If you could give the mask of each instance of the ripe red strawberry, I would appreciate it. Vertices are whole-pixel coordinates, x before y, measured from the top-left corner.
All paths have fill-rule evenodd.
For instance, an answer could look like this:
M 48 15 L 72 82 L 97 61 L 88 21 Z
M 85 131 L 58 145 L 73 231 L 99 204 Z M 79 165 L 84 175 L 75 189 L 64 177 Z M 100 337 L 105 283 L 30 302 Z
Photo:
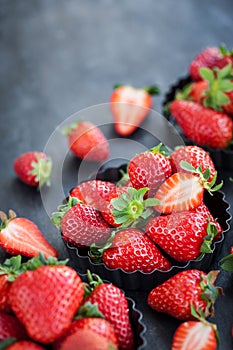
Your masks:
M 210 171 L 210 175 L 209 180 L 210 182 L 213 178 L 213 177 L 216 172 L 215 166 L 208 152 L 206 152 L 203 148 L 193 145 L 195 146 L 182 146 L 177 148 L 171 153 L 170 157 L 171 165 L 172 163 L 173 172 L 187 172 L 180 165 L 180 161 L 184 161 L 188 162 L 195 168 L 201 167 L 203 174 L 208 168 Z
M 131 272 L 139 270 L 145 273 L 149 273 L 157 269 L 164 271 L 170 270 L 171 264 L 162 254 L 158 249 L 152 242 L 143 232 L 138 229 L 134 228 L 129 228 L 117 232 L 114 237 L 111 246 L 104 251 L 102 258 L 104 263 L 108 268 L 113 269 L 120 268 L 127 272 Z
M 194 58 L 190 64 L 189 68 L 189 72 L 193 80 L 201 80 L 200 69 L 202 67 L 212 68 L 215 67 L 222 68 L 228 64 L 232 62 L 232 52 L 230 51 L 228 52 L 222 48 L 214 47 L 208 47 L 202 51 L 195 57 Z
M 128 172 L 132 186 L 137 189 L 144 187 L 149 187 L 149 196 L 152 196 L 161 183 L 165 180 L 172 174 L 172 170 L 169 158 L 162 153 L 161 144 L 143 153 L 141 153 L 132 158 L 128 166 Z
M 52 167 L 52 163 L 51 158 L 46 155 L 45 153 L 41 152 L 34 151 L 32 152 L 28 152 L 21 155 L 16 158 L 13 165 L 14 166 L 14 170 L 17 175 L 20 179 L 20 180 L 28 185 L 32 186 L 36 186 L 40 188 L 44 185 L 50 185 L 50 179 Z
M 0 312 L 0 341 L 6 340 L 6 339 L 10 338 L 14 338 L 18 340 L 28 339 L 28 336 L 24 327 L 17 318 L 13 315 L 8 314 Z
M 0 312 L 7 312 L 7 313 L 11 311 L 10 306 L 8 299 L 8 296 L 11 283 L 9 282 L 8 277 L 6 274 L 2 274 L 4 275 L 0 275 Z
M 221 234 L 222 230 L 219 232 L 214 220 L 212 216 L 204 204 L 203 203 L 198 211 L 195 209 L 187 211 L 173 213 L 169 215 L 153 218 L 146 226 L 146 232 L 152 241 L 159 246 L 169 255 L 179 262 L 184 262 L 195 259 L 202 253 L 212 253 L 211 245 L 216 235 Z
M 8 347 L 7 346 L 7 350 L 45 350 L 45 348 L 31 341 L 17 341 Z
M 215 325 L 204 320 L 202 321 L 188 321 L 184 322 L 177 328 L 173 337 L 172 345 L 171 350 L 191 350 L 195 349 L 204 350 L 216 350 L 218 345 L 217 336 L 217 329 Z
M 166 313 L 178 319 L 185 320 L 191 320 L 195 319 L 191 311 L 191 304 L 195 310 L 202 310 L 207 318 L 207 316 L 213 313 L 213 305 L 222 290 L 215 286 L 215 280 L 219 271 L 211 271 L 208 275 L 202 271 L 193 269 L 194 270 L 186 270 L 180 272 L 152 290 L 148 296 L 148 303 L 151 308 L 158 312 Z
M 111 108 L 112 114 L 113 112 L 115 130 L 119 135 L 124 136 L 128 136 L 132 134 L 138 127 L 148 115 L 152 106 L 153 102 L 151 95 L 158 94 L 159 90 L 155 85 L 151 87 L 142 89 L 137 89 L 131 86 L 125 85 L 117 85 L 113 92 L 110 98 Z
M 229 116 L 224 113 L 218 112 L 214 110 L 200 105 L 200 104 L 190 101 L 178 100 L 174 100 L 170 106 L 172 115 L 181 128 L 185 135 L 187 137 L 196 143 L 200 145 L 208 146 L 215 149 L 220 148 L 226 148 L 229 144 L 232 138 L 233 132 L 233 124 L 232 120 Z
M 43 253 L 45 257 L 53 256 L 53 257 L 57 256 L 57 251 L 49 243 L 45 238 L 35 223 L 25 218 L 20 217 L 16 217 L 16 215 L 11 209 L 9 212 L 9 218 L 7 218 L 6 213 L 0 212 L 1 225 L 0 226 L 0 247 L 8 253 L 13 255 L 20 254 L 24 256 L 30 257 L 37 256 L 39 252 Z
M 34 271 L 27 271 L 21 274 L 13 283 L 10 290 L 9 297 L 10 303 L 13 310 L 17 317 L 25 327 L 29 336 L 34 340 L 43 343 L 50 343 L 62 335 L 70 326 L 75 313 L 80 306 L 84 295 L 84 289 L 82 281 L 76 271 L 67 266 L 42 266 Z
M 105 319 L 110 322 L 114 329 L 115 333 L 117 337 L 119 348 L 123 350 L 130 350 L 134 349 L 134 345 L 133 334 L 129 316 L 129 311 L 128 302 L 124 294 L 118 287 L 113 285 L 109 283 L 105 283 L 97 276 L 97 281 L 93 282 L 92 278 L 89 273 L 89 278 L 91 290 L 90 294 L 87 299 L 91 304 L 97 303 L 98 310 L 102 313 Z
M 91 331 L 90 335 L 91 337 L 92 332 L 94 333 L 92 337 L 97 340 L 95 336 L 98 335 L 102 337 L 109 343 L 113 345 L 117 348 L 118 345 L 117 338 L 112 325 L 105 319 L 96 317 L 86 317 L 77 320 L 73 322 L 67 332 L 60 338 L 54 343 L 53 348 L 55 350 L 60 350 L 64 348 L 71 349 L 67 347 L 71 341 L 70 339 L 76 339 L 79 345 L 79 336 L 87 331 Z
M 91 122 L 87 121 L 79 121 L 67 127 L 62 130 L 63 133 L 68 136 L 68 144 L 71 151 L 79 158 L 91 161 L 102 161 L 106 160 L 109 156 L 109 146 L 108 142 L 106 138 L 100 129 L 100 128 Z

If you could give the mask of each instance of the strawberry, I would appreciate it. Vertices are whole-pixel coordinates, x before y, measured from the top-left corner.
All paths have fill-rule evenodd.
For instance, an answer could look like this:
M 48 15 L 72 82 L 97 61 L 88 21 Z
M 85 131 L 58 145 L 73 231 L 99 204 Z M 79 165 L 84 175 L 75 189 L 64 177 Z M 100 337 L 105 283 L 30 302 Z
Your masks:
M 158 87 L 154 86 L 148 88 L 138 89 L 128 85 L 116 85 L 114 90 L 110 98 L 110 103 L 111 109 L 114 119 L 114 124 L 116 132 L 120 135 L 125 137 L 131 135 L 139 126 L 145 119 L 149 113 L 153 103 L 151 95 L 159 93 Z
M 165 152 L 161 144 L 143 153 L 141 153 L 132 158 L 128 166 L 128 172 L 131 183 L 134 188 L 139 189 L 143 187 L 149 187 L 149 195 L 152 196 L 155 191 L 159 186 L 165 180 L 172 174 L 172 170 L 169 158 L 167 157 L 168 153 Z
M 27 271 L 21 274 L 12 284 L 9 295 L 10 304 L 17 317 L 25 327 L 30 337 L 34 340 L 45 344 L 53 341 L 65 333 L 71 324 L 74 314 L 81 305 L 84 294 L 84 289 L 83 284 L 79 276 L 74 269 L 67 266 L 41 266 L 33 271 Z
M 31 341 L 21 340 L 23 341 L 17 341 L 12 343 L 12 345 L 8 346 L 7 345 L 7 350 L 45 350 L 45 348 Z
M 190 101 L 179 100 L 175 100 L 170 104 L 171 113 L 174 118 L 181 128 L 185 135 L 187 137 L 196 143 L 200 145 L 208 146 L 215 149 L 220 148 L 226 148 L 229 144 L 232 138 L 233 128 L 233 124 L 232 120 L 228 115 L 200 105 L 200 104 Z
M 5 273 L 4 275 L 0 275 L 0 312 L 9 312 L 11 311 L 10 306 L 8 299 L 8 295 L 11 283 L 9 282 L 8 277 Z
M 185 262 L 189 260 L 195 259 L 202 253 L 212 253 L 211 244 L 216 235 L 217 235 L 223 231 L 221 229 L 219 233 L 212 216 L 204 204 L 202 204 L 200 210 L 195 209 L 181 212 L 177 212 L 164 216 L 159 216 L 153 219 L 147 224 L 146 231 L 147 234 L 154 243 L 158 245 L 169 255 L 179 262 Z M 201 213 L 203 207 L 206 208 L 206 213 Z
M 6 214 L 0 211 L 0 217 L 1 221 L 0 228 L 0 246 L 8 253 L 13 255 L 20 254 L 24 256 L 30 257 L 37 256 L 41 251 L 45 257 L 52 256 L 54 257 L 57 256 L 57 251 L 49 243 L 45 238 L 42 233 L 37 226 L 37 225 L 28 219 L 20 217 L 16 217 L 15 211 L 9 210 L 9 218 L 7 218 Z
M 154 196 L 158 200 L 159 204 L 155 206 L 156 211 L 161 212 L 159 213 L 169 214 L 174 211 L 183 211 L 193 209 L 202 204 L 203 200 L 204 190 L 206 189 L 210 193 L 214 192 L 218 190 L 222 187 L 222 181 L 219 185 L 214 186 L 217 176 L 217 172 L 215 172 L 214 176 L 210 182 L 208 180 L 210 176 L 210 172 L 209 167 L 203 174 L 200 166 L 196 169 L 190 164 L 182 160 L 180 163 L 181 167 L 189 172 L 181 173 L 182 172 L 175 173 L 171 176 L 162 184 Z
M 124 271 L 129 272 L 133 272 L 139 270 L 145 273 L 149 273 L 157 269 L 159 270 L 166 271 L 170 269 L 171 265 L 169 261 L 167 260 L 153 243 L 143 232 L 138 229 L 134 228 L 128 228 L 117 232 L 113 238 L 111 246 L 104 250 L 103 254 L 102 259 L 104 263 L 108 268 L 113 269 L 120 268 Z
M 116 335 L 112 326 L 108 321 L 102 318 L 96 317 L 87 317 L 78 319 L 72 323 L 70 327 L 66 333 L 54 343 L 53 350 L 60 350 L 65 348 L 70 349 L 68 346 L 73 341 L 69 340 L 76 338 L 78 345 L 80 340 L 79 336 L 84 334 L 90 331 L 90 335 L 97 343 L 98 338 L 96 335 L 104 338 L 107 342 L 111 344 L 117 348 L 118 344 Z M 92 334 L 93 331 L 93 336 Z
M 172 345 L 171 350 L 191 350 L 195 349 L 204 350 L 216 350 L 218 345 L 217 328 L 215 324 L 210 323 L 205 320 L 200 321 L 188 321 L 184 322 L 177 328 L 173 337 Z
M 189 66 L 189 72 L 193 80 L 201 80 L 200 69 L 202 67 L 211 68 L 215 67 L 222 68 L 226 66 L 228 64 L 232 62 L 233 55 L 232 51 L 227 51 L 225 48 L 221 47 L 222 48 L 214 47 L 207 47 L 207 48 L 200 52 L 192 61 Z
M 116 286 L 110 283 L 105 283 L 96 275 L 91 275 L 88 270 L 89 287 L 85 289 L 89 290 L 89 295 L 86 300 L 93 304 L 97 304 L 98 309 L 102 314 L 107 321 L 112 325 L 114 330 L 117 337 L 119 348 L 123 350 L 131 350 L 134 348 L 134 344 L 132 328 L 130 323 L 128 302 L 123 292 Z
M 88 205 L 83 204 L 73 197 L 70 198 L 67 204 L 58 207 L 58 212 L 52 213 L 52 223 L 61 229 L 63 238 L 69 242 L 78 247 L 87 247 L 94 243 L 101 244 L 105 242 L 109 237 L 111 232 L 111 228 L 105 221 L 98 210 Z
M 24 327 L 17 318 L 13 315 L 8 314 L 0 312 L 0 341 L 5 340 L 9 338 L 14 338 L 18 340 L 21 340 L 29 338 L 28 337 L 26 333 L 26 331 Z
M 191 320 L 195 319 L 191 311 L 191 305 L 196 310 L 201 310 L 206 317 L 213 314 L 214 302 L 222 292 L 220 287 L 215 287 L 215 281 L 219 271 L 212 271 L 207 274 L 202 271 L 195 269 L 182 271 L 171 277 L 163 283 L 153 289 L 148 296 L 148 305 L 157 312 L 162 312 L 181 320 Z
M 46 155 L 45 153 L 41 152 L 34 151 L 32 152 L 28 152 L 21 155 L 16 158 L 13 165 L 15 173 L 19 177 L 21 181 L 31 186 L 35 186 L 39 188 L 46 184 L 48 187 L 50 184 L 50 179 L 52 167 L 52 163 L 51 158 Z
M 180 166 L 180 162 L 183 161 L 189 162 L 194 168 L 198 168 L 200 166 L 203 173 L 209 168 L 210 172 L 209 182 L 210 181 L 214 178 L 213 177 L 216 172 L 215 166 L 208 152 L 207 152 L 202 148 L 194 145 L 192 146 L 182 146 L 177 148 L 171 153 L 170 157 L 171 165 L 172 163 L 173 172 L 187 172 Z
M 91 122 L 87 121 L 79 121 L 71 125 L 62 129 L 63 134 L 65 134 L 68 138 L 68 142 L 69 148 L 73 153 L 75 155 L 79 158 L 84 159 L 90 161 L 102 161 L 106 160 L 109 156 L 109 146 L 108 142 L 106 138 L 100 129 L 100 128 Z

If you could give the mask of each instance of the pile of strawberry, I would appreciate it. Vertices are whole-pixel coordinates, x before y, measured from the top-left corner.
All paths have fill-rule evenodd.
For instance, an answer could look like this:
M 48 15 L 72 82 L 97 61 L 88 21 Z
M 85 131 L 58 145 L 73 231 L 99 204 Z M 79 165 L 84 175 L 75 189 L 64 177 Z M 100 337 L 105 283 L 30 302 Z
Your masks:
M 197 55 L 192 61 L 189 66 L 189 71 L 191 79 L 191 83 L 187 83 L 181 90 L 178 87 L 173 101 L 170 101 L 165 107 L 165 113 L 169 113 L 174 119 L 180 127 L 185 136 L 194 143 L 203 146 L 207 146 L 213 149 L 230 149 L 232 144 L 233 132 L 233 51 L 228 51 L 224 48 L 208 47 Z
M 96 262 L 103 262 L 108 268 L 113 269 L 121 268 L 125 272 L 141 271 L 145 273 L 149 273 L 156 270 L 167 271 L 174 265 L 186 263 L 197 258 L 204 253 L 212 253 L 212 243 L 220 239 L 222 234 L 222 229 L 219 223 L 212 215 L 204 202 L 204 191 L 212 193 L 220 189 L 223 183 L 215 185 L 217 174 L 213 163 L 208 153 L 198 146 L 182 146 L 169 153 L 162 144 L 137 155 L 131 159 L 122 181 L 116 184 L 108 181 L 96 180 L 90 180 L 77 185 L 70 193 L 67 203 L 59 207 L 52 217 L 52 222 L 61 230 L 63 239 L 81 250 L 88 250 L 88 256 Z
M 117 287 L 110 283 L 102 281 L 99 276 L 88 273 L 87 282 L 83 282 L 77 272 L 72 268 L 66 265 L 66 261 L 60 261 L 51 257 L 47 259 L 41 254 L 23 263 L 20 254 L 6 260 L 0 267 L 0 345 L 1 349 L 16 350 L 36 350 L 44 349 L 65 350 L 87 349 L 104 350 L 112 349 L 133 350 L 135 348 L 128 301 L 122 291 Z

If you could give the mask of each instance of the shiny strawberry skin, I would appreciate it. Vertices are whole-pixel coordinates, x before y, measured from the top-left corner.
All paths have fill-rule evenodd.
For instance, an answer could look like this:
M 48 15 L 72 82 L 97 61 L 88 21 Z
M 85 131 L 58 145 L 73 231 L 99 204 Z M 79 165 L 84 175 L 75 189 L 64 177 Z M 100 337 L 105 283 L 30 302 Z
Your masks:
M 148 115 L 152 106 L 153 102 L 151 95 L 146 91 L 142 89 L 137 89 L 130 86 L 124 85 L 119 87 L 114 90 L 110 98 L 110 103 L 111 109 L 114 119 L 114 124 L 116 132 L 120 135 L 125 137 L 131 135 Z
M 196 349 L 203 350 L 216 350 L 218 345 L 214 328 L 214 325 L 206 322 L 196 321 L 187 321 L 183 323 L 177 328 L 173 337 L 172 345 L 171 350 L 192 350 Z
M 18 217 L 9 220 L 6 224 L 5 227 L 0 230 L 0 247 L 8 253 L 14 255 L 20 254 L 24 256 L 31 257 L 37 256 L 41 251 L 45 257 L 52 256 L 57 256 L 57 251 L 49 243 L 45 238 L 42 233 L 39 229 L 37 225 L 30 220 L 25 218 Z
M 191 313 L 191 306 L 190 308 L 191 302 L 195 309 L 199 308 L 204 311 L 207 305 L 207 301 L 202 298 L 203 291 L 201 286 L 202 276 L 206 277 L 207 275 L 203 272 L 199 270 L 194 269 L 192 270 L 188 270 L 182 271 L 178 273 L 160 285 L 156 287 L 149 293 L 148 298 L 148 305 L 153 309 L 158 312 L 166 313 L 178 319 L 183 320 L 192 320 L 195 318 Z
M 33 342 L 29 341 L 18 341 L 7 347 L 7 350 L 45 350 L 45 348 Z
M 132 186 L 137 189 L 144 187 L 149 187 L 149 196 L 152 196 L 155 191 L 163 181 L 164 181 L 172 174 L 172 170 L 170 162 L 168 158 L 161 154 L 150 151 L 146 151 L 135 156 L 130 162 L 128 168 L 128 172 Z
M 0 312 L 0 341 L 5 340 L 9 338 L 16 338 L 17 340 L 21 340 L 29 338 L 24 327 L 17 318 L 13 315 L 7 314 L 3 312 Z
M 93 161 L 102 161 L 106 160 L 109 156 L 109 146 L 108 142 L 106 138 L 102 132 L 97 126 L 90 122 L 86 121 L 82 121 L 78 123 L 76 127 L 72 129 L 68 135 L 68 142 L 70 150 L 78 157 L 82 159 Z
M 10 303 L 13 310 L 17 317 L 25 327 L 30 337 L 34 340 L 45 344 L 53 341 L 62 335 L 70 326 L 75 313 L 80 306 L 82 302 L 84 294 L 84 288 L 81 279 L 75 270 L 67 266 L 43 266 L 35 270 L 22 273 L 13 283 L 10 290 L 9 297 Z
M 215 166 L 208 152 L 206 152 L 203 148 L 193 145 L 195 146 L 183 146 L 179 147 L 172 152 L 170 156 L 170 160 L 172 165 L 173 171 L 174 172 L 187 172 L 180 165 L 180 161 L 185 161 L 191 164 L 195 169 L 201 166 L 202 172 L 203 172 L 208 169 L 210 170 L 210 176 L 209 181 L 211 181 L 213 177 L 216 172 Z
M 174 213 L 164 216 L 159 216 L 153 219 L 147 224 L 146 231 L 147 234 L 153 242 L 161 247 L 166 253 L 179 262 L 184 262 L 196 259 L 201 253 L 201 246 L 203 243 L 204 239 L 207 235 L 207 227 L 209 220 L 215 222 L 212 216 L 204 204 L 202 204 L 198 210 L 194 209 L 192 210 Z
M 9 303 L 8 296 L 11 284 L 11 282 L 9 282 L 8 277 L 5 273 L 5 275 L 3 274 L 4 275 L 0 275 L 0 312 L 7 312 L 7 313 L 11 311 L 10 305 Z
M 123 292 L 117 287 L 112 284 L 104 283 L 97 286 L 88 298 L 87 300 L 91 302 L 92 304 L 97 303 L 99 311 L 103 314 L 105 319 L 110 322 L 113 327 L 118 340 L 119 348 L 123 350 L 133 350 L 134 348 L 133 331 L 130 323 L 128 302 Z
M 117 232 L 112 242 L 111 247 L 105 250 L 103 254 L 103 261 L 106 266 L 111 269 L 121 268 L 123 270 L 127 272 L 131 272 L 139 270 L 144 272 L 149 273 L 157 269 L 160 270 L 165 271 L 169 270 L 171 266 L 170 262 L 166 259 L 158 249 L 146 235 L 142 231 L 133 228 L 129 228 Z
M 176 100 L 171 103 L 171 113 L 172 115 L 183 131 L 186 137 L 198 144 L 208 146 L 215 149 L 220 148 L 226 148 L 231 140 L 233 131 L 233 123 L 231 118 L 227 114 L 215 111 L 215 110 L 202 106 L 197 103 L 190 101 Z
M 155 195 L 155 198 L 158 199 L 159 203 L 155 208 L 155 210 L 161 213 L 165 214 L 169 214 L 173 212 L 188 210 L 193 209 L 201 204 L 203 200 L 204 189 L 200 182 L 199 177 L 190 173 L 175 173 L 167 179 L 159 188 Z
M 79 203 L 69 209 L 62 219 L 61 228 L 64 239 L 69 242 L 78 247 L 87 247 L 94 243 L 101 244 L 105 242 L 108 238 L 110 236 L 111 230 L 109 226 L 105 221 L 98 210 L 88 205 Z

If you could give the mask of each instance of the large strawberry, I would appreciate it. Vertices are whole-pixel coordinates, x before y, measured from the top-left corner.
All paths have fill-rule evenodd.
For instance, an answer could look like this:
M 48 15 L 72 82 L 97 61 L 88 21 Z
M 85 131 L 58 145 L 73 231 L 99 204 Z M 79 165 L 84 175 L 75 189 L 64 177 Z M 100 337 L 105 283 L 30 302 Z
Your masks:
M 67 266 L 42 266 L 33 271 L 27 271 L 21 274 L 12 284 L 9 295 L 10 304 L 18 319 L 22 322 L 31 338 L 42 343 L 50 343 L 62 335 L 70 326 L 74 315 L 81 304 L 83 299 L 84 291 L 83 283 L 75 270 Z
M 67 204 L 58 207 L 58 212 L 53 213 L 52 217 L 52 221 L 57 227 L 61 229 L 64 239 L 69 242 L 78 247 L 87 247 L 93 244 L 102 244 L 109 238 L 111 231 L 110 227 L 103 218 L 98 210 L 93 207 L 89 205 L 83 204 L 73 197 L 70 198 Z
M 156 211 L 161 212 L 159 213 L 169 214 L 174 211 L 181 211 L 193 209 L 199 206 L 203 201 L 204 191 L 207 190 L 211 193 L 219 190 L 222 186 L 222 182 L 216 185 L 215 186 L 215 182 L 217 177 L 217 173 L 216 171 L 211 181 L 209 181 L 210 174 L 210 170 L 209 168 L 203 173 L 200 165 L 196 170 L 192 165 L 185 161 L 180 162 L 181 167 L 189 172 L 179 172 L 175 173 L 171 176 L 160 186 L 155 195 L 155 198 L 158 200 L 159 204 L 155 206 Z
M 155 191 L 163 181 L 167 179 L 172 173 L 172 169 L 168 155 L 164 150 L 164 149 L 160 143 L 159 145 L 145 152 L 138 154 L 130 160 L 128 167 L 128 172 L 131 183 L 134 188 L 139 189 L 143 187 L 149 187 L 149 195 L 152 196 Z
M 182 146 L 178 147 L 171 153 L 170 157 L 171 165 L 172 163 L 173 172 L 186 172 L 186 170 L 181 167 L 180 163 L 181 161 L 185 161 L 191 164 L 194 168 L 198 168 L 200 166 L 203 173 L 208 169 L 210 170 L 210 175 L 209 180 L 210 182 L 213 178 L 213 177 L 216 172 L 215 166 L 208 152 L 207 152 L 202 148 L 194 145 L 192 146 Z
M 72 323 L 70 327 L 66 333 L 54 343 L 53 348 L 55 350 L 61 350 L 66 348 L 70 350 L 71 349 L 67 346 L 74 341 L 70 339 L 75 339 L 80 346 L 80 335 L 86 334 L 86 331 L 90 331 L 90 335 L 97 343 L 98 339 L 98 335 L 102 337 L 106 340 L 106 343 L 111 344 L 117 348 L 118 344 L 117 338 L 112 325 L 105 319 L 99 317 L 91 316 L 90 317 L 86 317 L 78 319 Z
M 37 225 L 27 218 L 17 217 L 13 210 L 9 210 L 9 219 L 4 212 L 0 212 L 0 217 L 1 221 L 0 226 L 0 245 L 7 253 L 15 255 L 18 254 L 29 257 L 37 256 L 39 252 L 43 253 L 45 257 L 52 256 L 54 257 L 57 256 L 57 252 L 54 247 L 52 247 L 42 234 Z
M 231 118 L 227 114 L 220 112 L 214 110 L 200 105 L 200 104 L 190 101 L 178 100 L 174 100 L 170 106 L 172 115 L 181 128 L 185 135 L 187 137 L 196 143 L 200 145 L 208 146 L 215 149 L 220 148 L 226 148 L 229 144 L 232 138 L 233 134 L 233 123 Z
M 216 67 L 221 68 L 232 62 L 233 58 L 233 54 L 232 50 L 228 51 L 223 47 L 217 48 L 219 47 L 207 47 L 202 51 L 195 57 L 194 58 L 190 64 L 189 68 L 189 72 L 193 80 L 201 80 L 200 69 L 200 68 L 204 67 L 211 68 Z
M 128 228 L 117 232 L 114 237 L 111 246 L 104 250 L 102 258 L 105 265 L 111 269 L 121 268 L 123 270 L 127 272 L 131 272 L 139 270 L 144 272 L 149 273 L 157 269 L 165 271 L 170 270 L 171 264 L 162 254 L 159 250 L 153 243 L 141 230 L 134 228 Z
M 113 114 L 114 118 L 114 123 L 115 129 L 119 135 L 124 136 L 128 136 L 132 134 L 138 127 L 147 116 L 149 113 L 153 103 L 151 95 L 159 92 L 158 88 L 154 86 L 147 88 L 141 89 L 137 89 L 131 86 L 127 85 L 116 85 L 114 90 L 110 98 L 111 110 Z
M 99 310 L 107 321 L 109 321 L 113 327 L 118 341 L 119 348 L 123 350 L 132 350 L 134 347 L 134 342 L 132 329 L 129 316 L 129 309 L 128 302 L 123 292 L 116 286 L 110 283 L 104 283 L 98 276 L 94 275 L 92 276 L 88 271 L 89 283 L 89 295 L 86 300 L 93 304 L 97 304 Z
M 212 253 L 211 244 L 216 236 L 222 232 L 218 232 L 217 226 L 212 216 L 204 204 L 202 204 L 200 210 L 196 211 L 196 209 L 180 212 L 176 212 L 169 215 L 153 218 L 147 225 L 146 230 L 147 235 L 168 254 L 176 260 L 181 262 L 185 262 L 192 259 L 196 259 L 201 253 Z
M 6 339 L 10 338 L 14 338 L 18 340 L 28 339 L 28 336 L 24 327 L 17 318 L 13 315 L 7 314 L 3 312 L 0 312 L 0 341 L 6 340 Z
M 98 126 L 97 126 L 91 122 L 87 121 L 79 121 L 71 125 L 62 129 L 62 131 L 68 138 L 68 144 L 71 151 L 79 158 L 91 161 L 102 161 L 106 160 L 109 156 L 109 146 L 108 142 L 106 138 Z
M 51 158 L 42 152 L 34 151 L 32 152 L 28 152 L 21 155 L 16 158 L 13 165 L 15 172 L 22 182 L 26 183 L 27 185 L 34 186 L 41 188 L 44 185 L 50 185 L 50 179 L 52 167 L 52 163 Z
M 166 313 L 178 319 L 185 320 L 190 320 L 195 319 L 191 311 L 191 305 L 196 310 L 204 312 L 205 318 L 209 315 L 213 314 L 213 306 L 215 301 L 221 292 L 220 288 L 215 286 L 215 280 L 219 271 L 212 271 L 208 274 L 205 273 L 199 270 L 194 269 L 192 270 L 188 270 L 182 271 L 171 277 L 166 281 L 152 290 L 148 296 L 148 303 L 151 308 L 158 312 Z

